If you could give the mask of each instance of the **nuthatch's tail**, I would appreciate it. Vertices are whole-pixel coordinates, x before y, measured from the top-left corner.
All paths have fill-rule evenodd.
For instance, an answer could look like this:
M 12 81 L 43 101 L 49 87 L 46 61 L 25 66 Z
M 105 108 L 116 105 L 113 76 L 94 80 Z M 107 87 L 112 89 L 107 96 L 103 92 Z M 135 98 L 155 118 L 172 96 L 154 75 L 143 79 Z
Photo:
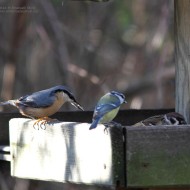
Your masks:
M 0 106 L 9 105 L 16 106 L 16 100 L 7 100 L 9 101 L 1 102 L 0 101 Z

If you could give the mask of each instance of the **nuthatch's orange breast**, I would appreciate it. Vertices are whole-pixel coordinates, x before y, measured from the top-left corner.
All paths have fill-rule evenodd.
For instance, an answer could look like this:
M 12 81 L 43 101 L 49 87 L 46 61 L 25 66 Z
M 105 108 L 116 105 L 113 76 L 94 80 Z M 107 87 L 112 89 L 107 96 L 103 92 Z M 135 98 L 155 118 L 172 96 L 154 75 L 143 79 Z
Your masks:
M 58 111 L 65 102 L 64 98 L 63 97 L 62 93 L 58 93 L 54 96 L 56 97 L 54 103 L 51 105 L 47 107 L 41 108 L 26 107 L 24 110 L 20 110 L 20 111 L 23 115 L 30 116 L 36 118 L 48 117 L 48 116 L 52 115 Z

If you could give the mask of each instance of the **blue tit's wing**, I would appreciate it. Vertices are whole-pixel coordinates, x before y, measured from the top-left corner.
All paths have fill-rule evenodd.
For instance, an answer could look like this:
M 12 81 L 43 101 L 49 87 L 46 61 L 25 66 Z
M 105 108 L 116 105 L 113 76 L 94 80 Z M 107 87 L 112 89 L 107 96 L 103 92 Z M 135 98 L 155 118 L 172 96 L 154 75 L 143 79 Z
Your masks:
M 118 108 L 120 106 L 117 104 L 109 103 L 107 104 L 101 104 L 96 106 L 93 116 L 93 119 L 98 119 L 102 117 L 107 113 L 113 110 L 114 109 Z
M 47 107 L 53 104 L 54 100 L 55 100 L 55 96 L 54 95 L 50 89 L 46 89 L 48 90 L 45 90 L 33 93 L 34 94 L 24 96 L 19 99 L 19 103 L 22 105 L 30 107 L 38 108 Z
M 96 128 L 99 122 L 104 115 L 109 112 L 117 108 L 119 105 L 110 103 L 108 104 L 98 104 L 95 109 L 94 111 L 92 124 L 91 125 L 89 129 L 91 130 L 92 129 Z

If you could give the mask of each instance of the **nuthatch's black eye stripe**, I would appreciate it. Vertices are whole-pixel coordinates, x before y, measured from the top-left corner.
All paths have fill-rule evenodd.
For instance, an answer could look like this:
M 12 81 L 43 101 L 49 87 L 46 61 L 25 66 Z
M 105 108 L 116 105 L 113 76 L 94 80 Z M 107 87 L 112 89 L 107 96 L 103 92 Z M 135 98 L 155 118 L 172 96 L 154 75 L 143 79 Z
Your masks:
M 68 95 L 68 96 L 71 100 L 76 101 L 74 95 L 67 89 L 65 88 L 67 87 L 61 87 L 60 85 L 60 88 L 55 89 L 54 93 L 61 92 L 62 92 Z

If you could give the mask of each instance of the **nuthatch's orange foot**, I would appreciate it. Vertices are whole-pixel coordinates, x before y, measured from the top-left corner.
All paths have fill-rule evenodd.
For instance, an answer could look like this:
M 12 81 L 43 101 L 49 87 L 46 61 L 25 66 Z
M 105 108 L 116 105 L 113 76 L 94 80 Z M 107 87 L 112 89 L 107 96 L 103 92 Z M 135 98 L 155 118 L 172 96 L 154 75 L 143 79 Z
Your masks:
M 52 119 L 48 117 L 44 117 L 39 119 L 33 124 L 33 128 L 36 129 L 35 127 L 37 124 L 38 128 L 37 127 L 38 131 L 40 127 L 42 129 L 45 130 L 46 128 L 46 124 L 48 124 L 48 123 L 56 120 L 57 122 L 57 119 Z
M 38 131 L 40 127 L 41 129 L 41 122 L 45 120 L 46 118 L 45 116 L 44 118 L 40 118 L 35 121 L 33 125 L 33 127 L 35 130 L 37 125 L 37 127 Z

